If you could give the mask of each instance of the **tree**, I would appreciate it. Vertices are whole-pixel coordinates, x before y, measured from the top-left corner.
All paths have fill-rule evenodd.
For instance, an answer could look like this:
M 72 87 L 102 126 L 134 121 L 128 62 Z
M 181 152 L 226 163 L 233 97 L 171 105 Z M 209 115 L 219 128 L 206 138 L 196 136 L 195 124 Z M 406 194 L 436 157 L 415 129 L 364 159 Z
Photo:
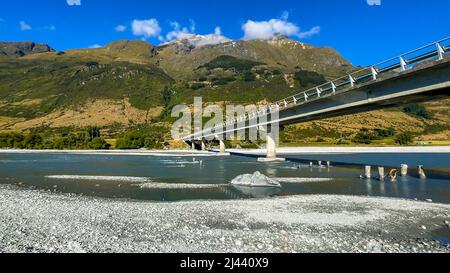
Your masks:
M 41 149 L 42 147 L 42 140 L 43 140 L 41 136 L 36 134 L 29 134 L 27 135 L 26 135 L 23 141 L 23 147 L 27 149 Z
M 166 86 L 163 91 L 163 97 L 164 107 L 167 108 L 169 106 L 172 94 L 172 91 Z
M 99 138 L 101 137 L 100 128 L 96 126 L 91 126 L 87 128 L 88 140 L 90 141 L 95 138 Z
M 405 133 L 401 133 L 396 136 L 395 141 L 398 144 L 404 146 L 411 144 L 413 141 L 413 136 L 412 134 L 408 132 L 403 132 Z
M 361 129 L 356 135 L 353 139 L 353 142 L 363 144 L 371 144 L 372 142 L 375 138 L 373 134 L 366 129 Z
M 110 145 L 102 138 L 96 137 L 98 138 L 94 138 L 88 145 L 90 149 L 98 150 L 102 150 L 109 149 L 110 147 Z

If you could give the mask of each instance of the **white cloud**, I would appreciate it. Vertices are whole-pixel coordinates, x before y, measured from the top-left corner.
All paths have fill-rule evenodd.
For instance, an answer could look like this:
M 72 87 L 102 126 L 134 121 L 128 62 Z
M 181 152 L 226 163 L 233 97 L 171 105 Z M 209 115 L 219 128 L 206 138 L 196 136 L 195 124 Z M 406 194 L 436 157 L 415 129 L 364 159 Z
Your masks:
M 155 19 L 150 19 L 148 20 L 134 20 L 132 23 L 132 31 L 135 36 L 143 36 L 144 38 L 155 37 L 159 36 L 161 32 L 161 28 L 158 21 Z
M 301 32 L 296 35 L 299 38 L 307 38 L 316 34 L 319 34 L 321 30 L 322 29 L 318 26 L 314 26 L 316 27 L 312 27 L 310 30 L 303 32 Z
M 166 41 L 179 40 L 186 39 L 191 37 L 195 35 L 193 32 L 195 31 L 195 24 L 196 23 L 191 20 L 191 25 L 189 30 L 187 27 L 183 27 L 177 22 L 170 22 L 170 24 L 173 30 L 166 34 L 166 38 L 165 36 Z
M 128 28 L 124 25 L 119 25 L 115 27 L 115 30 L 118 32 L 123 32 Z
M 165 37 L 160 36 L 159 39 L 162 42 L 170 42 L 176 40 L 188 40 L 188 43 L 195 47 L 199 47 L 209 45 L 213 45 L 228 42 L 232 40 L 222 35 L 221 27 L 215 27 L 214 33 L 210 34 L 200 35 L 195 33 L 195 22 L 192 20 L 190 20 L 190 24 L 191 24 L 189 28 L 181 26 L 178 22 L 170 22 L 173 30 L 167 33 Z
M 301 31 L 300 27 L 293 23 L 288 21 L 289 14 L 285 11 L 280 19 L 271 19 L 267 21 L 256 21 L 248 20 L 245 24 L 241 25 L 244 32 L 243 40 L 266 39 L 271 39 L 277 35 L 283 35 L 291 37 L 293 36 L 299 38 L 306 38 L 311 36 L 320 32 L 320 27 L 316 26 L 307 31 L 303 32 Z
M 98 44 L 93 44 L 95 45 L 90 45 L 89 48 L 94 49 L 99 48 L 103 47 L 102 46 Z
M 70 6 L 81 6 L 81 0 L 66 0 L 67 4 Z
M 21 21 L 19 22 L 21 31 L 25 31 L 33 29 L 32 28 L 32 27 L 24 21 Z
M 381 6 L 381 0 L 367 0 L 367 4 L 371 6 Z
M 214 31 L 214 34 L 217 35 L 221 35 L 222 34 L 221 27 L 217 26 Z

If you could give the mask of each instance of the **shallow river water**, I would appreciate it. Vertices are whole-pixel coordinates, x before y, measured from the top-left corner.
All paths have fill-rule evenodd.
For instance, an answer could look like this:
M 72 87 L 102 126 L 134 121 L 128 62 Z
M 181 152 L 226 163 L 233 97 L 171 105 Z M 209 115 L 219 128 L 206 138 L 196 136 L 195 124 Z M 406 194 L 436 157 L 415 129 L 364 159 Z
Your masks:
M 113 155 L 88 155 L 33 153 L 2 153 L 0 157 L 0 183 L 17 185 L 24 188 L 49 190 L 66 193 L 82 194 L 90 196 L 155 201 L 172 201 L 206 199 L 225 200 L 229 199 L 308 194 L 335 194 L 396 197 L 422 200 L 431 199 L 435 202 L 450 203 L 450 177 L 442 173 L 450 170 L 450 154 L 407 154 L 398 158 L 394 155 L 382 154 L 327 155 L 289 156 L 297 161 L 288 161 L 284 163 L 270 164 L 257 163 L 255 158 L 238 156 L 224 157 L 168 157 Z M 410 172 L 411 176 L 398 178 L 397 182 L 360 179 L 363 169 L 359 166 L 332 164 L 331 168 L 317 166 L 317 160 L 329 160 L 333 162 L 368 164 L 380 164 L 384 162 L 385 166 L 397 166 L 402 162 L 412 165 L 424 164 L 431 175 L 427 180 L 420 180 L 412 168 Z M 236 188 L 228 185 L 231 180 L 239 175 L 259 171 L 267 176 L 280 180 L 282 189 L 275 188 L 250 190 L 246 188 Z M 311 168 L 308 161 L 313 161 L 315 166 Z M 373 167 L 373 176 L 376 176 L 376 167 Z

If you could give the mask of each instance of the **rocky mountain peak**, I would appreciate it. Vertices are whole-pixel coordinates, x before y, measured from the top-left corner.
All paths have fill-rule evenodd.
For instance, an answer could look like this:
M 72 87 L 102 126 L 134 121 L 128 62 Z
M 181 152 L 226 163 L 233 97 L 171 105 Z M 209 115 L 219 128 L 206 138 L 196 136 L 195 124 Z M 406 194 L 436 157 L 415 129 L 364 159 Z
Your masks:
M 168 47 L 172 49 L 177 53 L 188 53 L 195 49 L 207 46 L 211 46 L 226 43 L 232 41 L 232 40 L 220 34 L 213 34 L 203 35 L 193 34 L 184 37 L 161 45 L 160 48 L 166 48 Z
M 54 52 L 55 50 L 48 45 L 46 44 L 30 42 L 26 41 L 28 42 L 0 42 L 0 56 L 18 57 L 22 57 L 29 54 L 40 53 L 50 52 Z

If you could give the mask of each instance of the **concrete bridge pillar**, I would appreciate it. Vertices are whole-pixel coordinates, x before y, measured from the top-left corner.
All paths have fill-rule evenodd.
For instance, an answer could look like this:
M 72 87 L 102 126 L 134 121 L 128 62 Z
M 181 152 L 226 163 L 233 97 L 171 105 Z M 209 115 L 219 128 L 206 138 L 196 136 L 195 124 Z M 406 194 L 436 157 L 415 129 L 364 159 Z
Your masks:
M 273 133 L 267 133 L 267 144 L 266 142 L 267 149 L 267 153 L 265 158 L 258 158 L 258 162 L 282 162 L 286 160 L 283 158 L 278 158 L 277 156 L 276 147 L 277 149 L 276 135 Z
M 193 140 L 191 146 L 192 150 L 196 150 L 195 143 Z
M 223 140 L 220 140 L 220 153 L 225 153 L 226 152 L 226 148 L 225 144 Z
M 202 141 L 201 144 L 201 149 L 202 151 L 206 151 L 206 145 L 204 141 Z
M 273 133 L 268 133 L 267 136 L 267 157 L 268 159 L 272 159 L 277 157 L 276 150 L 276 142 L 275 137 Z

